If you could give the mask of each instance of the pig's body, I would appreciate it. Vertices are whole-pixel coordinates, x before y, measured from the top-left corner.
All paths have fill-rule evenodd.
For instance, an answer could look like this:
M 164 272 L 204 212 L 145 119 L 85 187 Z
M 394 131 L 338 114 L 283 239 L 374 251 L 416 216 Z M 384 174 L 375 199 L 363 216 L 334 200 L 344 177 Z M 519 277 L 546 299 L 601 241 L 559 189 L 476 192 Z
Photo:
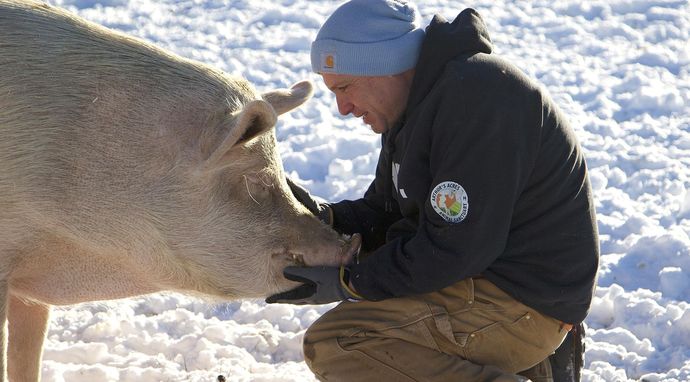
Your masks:
M 266 103 L 246 81 L 178 57 L 136 40 L 97 26 L 40 3 L 0 0 L 0 253 L 0 322 L 9 319 L 9 330 L 0 331 L 0 381 L 7 378 L 6 364 L 12 381 L 37 381 L 49 305 L 126 297 L 163 290 L 177 290 L 227 298 L 260 297 L 292 286 L 280 275 L 283 266 L 301 262 L 309 264 L 336 264 L 352 254 L 348 244 L 312 217 L 290 194 L 275 149 L 275 136 L 272 129 L 277 115 L 299 105 L 310 96 L 310 86 L 304 83 L 288 91 L 265 94 Z

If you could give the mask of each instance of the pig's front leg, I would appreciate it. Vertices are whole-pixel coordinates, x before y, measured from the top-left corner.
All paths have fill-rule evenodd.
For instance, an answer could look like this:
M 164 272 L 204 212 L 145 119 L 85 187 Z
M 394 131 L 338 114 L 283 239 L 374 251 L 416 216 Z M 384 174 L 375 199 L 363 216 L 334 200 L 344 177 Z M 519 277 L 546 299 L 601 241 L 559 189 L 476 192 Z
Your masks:
M 9 330 L 8 356 L 9 380 L 13 382 L 36 382 L 40 380 L 40 367 L 42 355 L 42 348 L 48 324 L 50 306 L 34 303 L 26 303 L 14 296 L 10 296 L 9 301 L 8 326 Z

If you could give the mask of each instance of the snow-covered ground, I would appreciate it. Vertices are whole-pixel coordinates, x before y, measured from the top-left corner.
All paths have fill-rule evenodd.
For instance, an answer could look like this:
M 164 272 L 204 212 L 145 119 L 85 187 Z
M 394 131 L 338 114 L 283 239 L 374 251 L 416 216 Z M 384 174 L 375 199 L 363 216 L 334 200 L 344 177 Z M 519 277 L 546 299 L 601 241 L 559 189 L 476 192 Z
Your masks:
M 584 381 L 690 381 L 690 91 L 690 4 L 688 0 L 477 0 L 467 3 L 456 0 L 417 0 L 418 7 L 427 23 L 435 12 L 450 18 L 469 5 L 480 11 L 488 25 L 498 54 L 503 55 L 543 83 L 570 117 L 587 155 L 597 204 L 602 253 L 599 282 L 591 313 L 585 323 L 589 326 Z M 277 129 L 280 149 L 286 170 L 320 197 L 333 201 L 360 196 L 371 181 L 380 139 L 358 120 L 339 117 L 332 96 L 309 69 L 309 46 L 320 25 L 341 1 L 317 0 L 50 0 L 93 21 L 143 38 L 178 53 L 250 79 L 260 91 L 287 86 L 302 79 L 312 79 L 318 86 L 315 97 L 302 108 L 282 118 Z M 54 309 L 41 372 L 45 381 L 89 382 L 108 381 L 214 381 L 221 373 L 230 381 L 314 381 L 302 359 L 300 343 L 304 330 L 331 306 L 269 306 L 257 300 L 212 304 L 179 294 L 158 294 L 125 300 Z

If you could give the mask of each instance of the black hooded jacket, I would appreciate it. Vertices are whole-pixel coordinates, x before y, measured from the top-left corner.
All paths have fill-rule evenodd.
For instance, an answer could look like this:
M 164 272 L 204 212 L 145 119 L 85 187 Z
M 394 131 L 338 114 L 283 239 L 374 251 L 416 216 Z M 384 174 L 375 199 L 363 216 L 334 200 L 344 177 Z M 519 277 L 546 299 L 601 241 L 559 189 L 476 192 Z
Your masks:
M 450 24 L 437 15 L 427 29 L 405 113 L 401 122 L 382 136 L 382 149 L 374 181 L 362 199 L 332 204 L 335 228 L 342 233 L 362 233 L 364 250 L 372 253 L 350 268 L 352 284 L 363 297 L 374 300 L 436 291 L 471 276 L 482 275 L 521 302 L 543 313 L 568 323 L 578 323 L 584 319 L 589 309 L 596 280 L 599 254 L 597 226 L 585 161 L 575 136 L 564 116 L 546 92 L 514 66 L 491 53 L 491 42 L 484 24 L 476 11 L 467 8 Z

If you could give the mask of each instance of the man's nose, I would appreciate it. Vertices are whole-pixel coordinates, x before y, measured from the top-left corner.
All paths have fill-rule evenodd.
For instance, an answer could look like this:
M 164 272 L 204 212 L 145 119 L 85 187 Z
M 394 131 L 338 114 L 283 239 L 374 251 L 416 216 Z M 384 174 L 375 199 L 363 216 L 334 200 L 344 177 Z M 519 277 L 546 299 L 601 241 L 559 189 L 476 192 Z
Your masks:
M 337 96 L 336 95 L 336 99 L 339 112 L 341 115 L 345 116 L 353 112 L 354 106 L 351 102 L 343 97 Z

